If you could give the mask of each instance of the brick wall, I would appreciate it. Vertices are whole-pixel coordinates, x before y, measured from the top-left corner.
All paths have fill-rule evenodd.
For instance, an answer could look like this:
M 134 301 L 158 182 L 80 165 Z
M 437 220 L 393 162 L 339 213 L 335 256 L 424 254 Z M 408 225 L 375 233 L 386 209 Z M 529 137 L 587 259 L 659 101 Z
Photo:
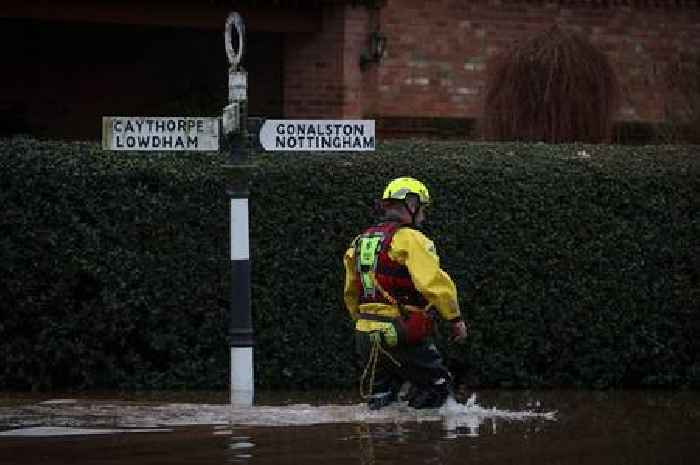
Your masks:
M 246 66 L 249 73 L 251 113 L 255 115 L 294 118 L 376 118 L 381 131 L 414 134 L 469 134 L 481 113 L 489 59 L 554 24 L 581 32 L 608 55 L 622 86 L 622 104 L 616 120 L 642 123 L 662 121 L 669 100 L 663 85 L 670 63 L 684 52 L 700 50 L 700 2 L 693 0 L 386 0 L 379 11 L 351 2 L 346 4 L 321 2 L 295 13 L 286 8 L 261 8 L 248 11 L 252 30 Z M 12 72 L 3 74 L 0 85 L 0 134 L 22 132 L 73 138 L 98 138 L 100 115 L 189 111 L 208 102 L 191 101 L 193 95 L 211 100 L 214 114 L 225 100 L 226 63 L 221 42 L 222 12 L 206 10 L 210 30 L 158 28 L 148 24 L 142 26 L 104 25 L 99 21 L 128 21 L 130 9 L 120 2 L 108 1 L 116 16 L 107 18 L 101 9 L 78 11 L 73 15 L 81 22 L 51 22 L 31 11 L 19 11 L 19 0 L 14 1 L 14 8 L 0 11 L 11 18 L 1 20 L 0 37 L 20 45 L 10 48 L 4 62 Z M 368 47 L 369 33 L 378 26 L 389 40 L 382 62 L 360 69 L 360 55 Z M 184 2 L 176 16 L 158 19 L 158 24 L 189 17 Z M 39 19 L 18 19 L 31 13 Z M 172 54 L 172 50 L 184 49 L 192 51 Z M 74 7 L 82 2 L 64 0 Z
M 486 82 L 486 70 L 490 58 L 554 24 L 580 32 L 607 54 L 621 84 L 622 100 L 617 120 L 655 122 L 663 119 L 666 97 L 663 80 L 670 61 L 677 58 L 682 51 L 700 50 L 700 10 L 697 3 L 659 0 L 655 2 L 614 0 L 604 1 L 583 1 L 443 0 L 388 0 L 381 12 L 381 28 L 388 38 L 387 50 L 382 63 L 376 70 L 376 88 L 372 108 L 365 103 L 363 113 L 385 118 L 397 117 L 476 118 L 480 115 Z
M 321 30 L 314 33 L 287 34 L 285 41 L 284 70 L 284 113 L 287 118 L 330 118 L 355 117 L 363 114 L 362 105 L 363 77 L 359 68 L 359 55 L 367 29 L 367 10 L 363 7 L 347 5 L 328 5 L 323 9 Z

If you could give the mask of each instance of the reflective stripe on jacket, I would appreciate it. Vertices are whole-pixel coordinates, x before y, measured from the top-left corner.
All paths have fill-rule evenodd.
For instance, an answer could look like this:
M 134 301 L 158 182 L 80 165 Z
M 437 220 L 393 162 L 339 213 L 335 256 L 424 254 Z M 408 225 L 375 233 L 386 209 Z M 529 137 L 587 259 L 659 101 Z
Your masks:
M 410 273 L 405 265 L 394 260 L 390 257 L 388 251 L 394 235 L 401 227 L 400 223 L 392 222 L 385 222 L 369 228 L 354 240 L 355 258 L 356 284 L 359 296 L 358 300 L 360 305 L 374 303 L 412 305 L 418 307 L 425 307 L 428 303 L 413 284 Z M 366 263 L 363 263 L 362 255 L 364 255 Z

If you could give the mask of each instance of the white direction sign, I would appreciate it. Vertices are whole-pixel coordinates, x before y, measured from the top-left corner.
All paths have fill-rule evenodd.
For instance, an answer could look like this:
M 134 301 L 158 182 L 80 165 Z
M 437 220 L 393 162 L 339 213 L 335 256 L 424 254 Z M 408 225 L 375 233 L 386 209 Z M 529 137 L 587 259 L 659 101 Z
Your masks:
M 103 117 L 102 138 L 102 146 L 104 150 L 127 151 L 219 151 L 219 117 Z
M 372 151 L 376 149 L 375 120 L 266 120 L 260 131 L 260 143 L 265 150 L 270 151 Z

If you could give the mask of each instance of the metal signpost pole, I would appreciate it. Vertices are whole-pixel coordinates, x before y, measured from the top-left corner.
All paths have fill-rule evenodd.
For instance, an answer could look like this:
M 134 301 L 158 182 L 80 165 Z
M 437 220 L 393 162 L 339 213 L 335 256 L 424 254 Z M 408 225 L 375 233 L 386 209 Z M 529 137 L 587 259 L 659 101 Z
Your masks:
M 230 347 L 231 355 L 230 374 L 231 406 L 236 407 L 252 407 L 254 392 L 253 369 L 253 331 L 250 300 L 250 277 L 249 216 L 248 205 L 250 172 L 253 167 L 248 161 L 247 112 L 247 74 L 240 65 L 244 50 L 245 31 L 243 20 L 238 13 L 233 12 L 227 18 L 225 30 L 225 46 L 230 65 L 229 72 L 229 104 L 224 108 L 222 122 L 224 138 L 230 151 L 230 162 L 223 166 L 229 179 L 228 194 L 230 201 L 231 228 L 230 233 L 231 259 L 230 328 Z

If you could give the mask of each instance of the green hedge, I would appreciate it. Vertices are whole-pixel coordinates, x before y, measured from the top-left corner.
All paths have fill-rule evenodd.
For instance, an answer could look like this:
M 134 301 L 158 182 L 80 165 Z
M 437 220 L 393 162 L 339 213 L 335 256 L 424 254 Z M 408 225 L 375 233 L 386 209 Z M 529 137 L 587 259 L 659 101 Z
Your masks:
M 251 190 L 252 303 L 256 333 L 255 361 L 256 381 L 262 388 L 351 387 L 357 382 L 350 323 L 342 304 L 342 255 L 351 238 L 372 220 L 370 205 L 391 177 L 411 174 L 426 181 L 435 199 L 426 229 L 435 241 L 443 263 L 458 285 L 464 311 L 472 323 L 474 333 L 465 347 L 446 347 L 451 365 L 461 381 L 477 386 L 700 386 L 699 245 L 700 160 L 694 147 L 640 147 L 449 143 L 408 141 L 382 144 L 374 154 L 259 154 Z M 71 144 L 20 139 L 0 140 L 1 255 L 0 389 L 120 388 L 125 389 L 224 389 L 228 380 L 229 210 L 221 164 L 227 160 L 222 154 L 108 153 L 93 144 Z

